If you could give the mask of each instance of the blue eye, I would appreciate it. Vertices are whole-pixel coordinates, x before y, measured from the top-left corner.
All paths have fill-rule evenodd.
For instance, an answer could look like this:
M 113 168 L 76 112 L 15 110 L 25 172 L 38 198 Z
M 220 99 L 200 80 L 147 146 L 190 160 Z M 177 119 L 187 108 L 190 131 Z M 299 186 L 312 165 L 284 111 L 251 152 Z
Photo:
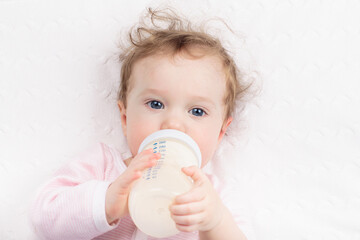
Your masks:
M 204 115 L 205 113 L 205 111 L 199 108 L 194 108 L 191 110 L 191 114 L 193 114 L 195 116 L 199 116 L 200 117 Z
M 150 101 L 146 104 L 149 105 L 151 108 L 156 109 L 161 109 L 163 108 L 163 104 L 161 102 L 154 100 L 152 101 Z

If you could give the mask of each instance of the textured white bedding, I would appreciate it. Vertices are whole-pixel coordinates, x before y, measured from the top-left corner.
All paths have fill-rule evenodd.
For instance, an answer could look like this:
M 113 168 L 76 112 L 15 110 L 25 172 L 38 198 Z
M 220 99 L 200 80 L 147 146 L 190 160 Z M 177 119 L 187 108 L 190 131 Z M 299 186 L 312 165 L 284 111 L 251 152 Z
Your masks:
M 219 151 L 226 163 L 223 169 L 232 188 L 227 190 L 234 200 L 232 204 L 243 209 L 244 214 L 252 221 L 257 239 L 278 240 L 360 240 L 360 16 L 360 1 L 352 0 L 347 1 L 266 0 L 170 1 L 185 13 L 215 15 L 225 18 L 239 34 L 245 36 L 245 41 L 234 37 L 229 39 L 241 67 L 255 76 L 262 90 L 246 107 L 229 137 L 225 141 Z M 145 6 L 157 6 L 158 1 L 94 1 L 75 1 L 0 0 L 0 239 L 35 239 L 28 224 L 27 209 L 36 189 L 61 165 L 88 146 L 99 141 L 116 146 L 123 144 L 116 103 L 119 69 L 113 54 L 117 51 L 117 41 L 122 32 L 136 21 Z

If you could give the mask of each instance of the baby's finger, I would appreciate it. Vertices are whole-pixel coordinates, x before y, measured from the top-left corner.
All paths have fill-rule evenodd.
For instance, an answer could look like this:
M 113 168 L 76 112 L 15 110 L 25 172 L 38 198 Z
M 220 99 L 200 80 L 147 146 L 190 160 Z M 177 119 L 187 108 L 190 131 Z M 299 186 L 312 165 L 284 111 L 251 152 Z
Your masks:
M 189 215 L 199 213 L 205 210 L 205 206 L 204 206 L 203 202 L 199 201 L 201 202 L 194 202 L 186 204 L 175 205 L 171 205 L 170 208 L 170 210 L 171 214 L 176 215 Z
M 193 232 L 199 230 L 199 226 L 198 224 L 192 225 L 183 225 L 177 224 L 176 227 L 179 231 L 184 232 Z
M 114 181 L 111 185 L 115 187 L 117 190 L 118 194 L 123 194 L 127 192 L 131 184 L 136 180 L 141 177 L 141 171 L 128 171 Z
M 120 192 L 123 191 L 127 191 L 131 184 L 136 180 L 141 177 L 142 173 L 145 169 L 156 165 L 156 161 L 160 158 L 160 154 L 155 154 L 149 151 L 148 151 L 141 155 L 139 155 L 135 158 L 142 158 L 128 167 L 128 168 L 123 174 L 122 176 L 117 179 L 114 183 L 118 188 Z
M 159 155 L 155 153 L 154 154 L 152 149 L 147 149 L 137 154 L 131 161 L 129 166 L 130 166 L 135 163 L 143 161 L 145 161 L 150 158 Z
M 186 167 L 182 168 L 182 170 L 186 175 L 191 177 L 193 180 L 195 185 L 200 185 L 206 178 L 205 174 L 196 166 L 189 166 L 191 167 Z
M 144 162 L 146 166 L 146 163 L 156 161 L 161 158 L 161 154 L 159 153 L 153 153 L 151 148 L 142 152 L 133 158 L 130 163 L 128 168 L 131 169 L 136 169 L 143 168 L 144 164 Z
M 175 198 L 175 205 L 182 204 L 193 202 L 197 202 L 201 201 L 206 197 L 206 193 L 204 188 L 200 186 L 199 187 L 195 187 L 188 192 L 185 193 L 180 195 Z
M 143 156 L 141 160 L 132 164 L 128 169 L 132 171 L 142 171 L 145 169 L 153 166 L 156 165 L 157 161 L 160 157 L 154 154 L 155 155 L 149 155 Z
M 171 216 L 174 221 L 177 225 L 183 226 L 187 226 L 196 225 L 200 223 L 204 217 L 204 213 L 197 213 L 199 214 L 187 215 L 173 215 Z

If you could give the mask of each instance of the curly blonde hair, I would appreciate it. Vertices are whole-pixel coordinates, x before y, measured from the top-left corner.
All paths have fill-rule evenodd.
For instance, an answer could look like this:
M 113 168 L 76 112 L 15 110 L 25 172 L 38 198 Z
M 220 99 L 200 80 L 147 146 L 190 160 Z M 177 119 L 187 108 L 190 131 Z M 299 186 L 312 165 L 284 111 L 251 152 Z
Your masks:
M 130 46 L 126 47 L 119 56 L 122 63 L 121 72 L 121 82 L 118 96 L 118 100 L 122 101 L 126 108 L 127 102 L 127 96 L 130 89 L 130 78 L 134 64 L 139 60 L 151 55 L 164 54 L 174 56 L 180 53 L 185 53 L 194 58 L 200 58 L 206 55 L 211 55 L 219 57 L 223 66 L 226 80 L 226 91 L 224 99 L 225 111 L 225 120 L 232 115 L 238 98 L 242 96 L 245 91 L 248 87 L 242 80 L 240 72 L 233 59 L 228 53 L 219 40 L 219 39 L 209 34 L 201 27 L 194 28 L 190 21 L 180 17 L 171 9 L 160 10 L 160 11 L 149 8 L 145 17 L 129 31 L 129 38 Z M 193 49 L 200 50 L 200 54 Z M 144 22 L 149 19 L 149 23 Z

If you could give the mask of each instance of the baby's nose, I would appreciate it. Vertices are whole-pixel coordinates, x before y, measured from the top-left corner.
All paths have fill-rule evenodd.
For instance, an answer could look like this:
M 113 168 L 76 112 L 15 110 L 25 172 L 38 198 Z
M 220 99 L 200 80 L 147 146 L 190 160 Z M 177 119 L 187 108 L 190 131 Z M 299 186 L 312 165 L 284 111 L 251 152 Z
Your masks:
M 161 130 L 164 129 L 172 129 L 180 131 L 185 132 L 185 126 L 183 122 L 179 117 L 175 116 L 170 116 L 165 119 L 164 120 L 161 125 Z

